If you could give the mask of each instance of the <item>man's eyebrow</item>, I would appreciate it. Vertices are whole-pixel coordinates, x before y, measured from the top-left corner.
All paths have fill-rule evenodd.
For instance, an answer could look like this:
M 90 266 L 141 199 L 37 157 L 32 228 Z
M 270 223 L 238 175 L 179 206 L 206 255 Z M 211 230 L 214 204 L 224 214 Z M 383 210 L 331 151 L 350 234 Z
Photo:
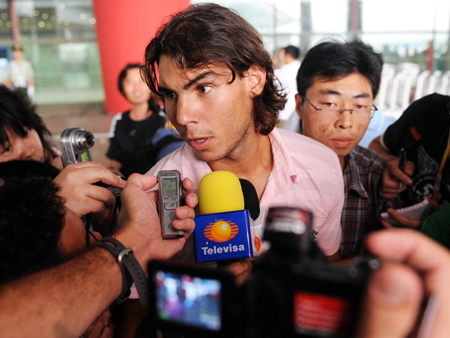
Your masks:
M 368 98 L 371 96 L 367 93 L 363 93 L 359 94 L 352 97 L 356 99 L 361 98 Z
M 329 89 L 325 89 L 318 92 L 322 95 L 335 95 L 342 96 L 342 93 L 338 91 Z
M 184 87 L 185 90 L 189 89 L 190 87 L 202 79 L 213 74 L 216 75 L 216 73 L 212 71 L 208 71 L 198 75 L 198 76 L 188 82 Z M 172 92 L 172 90 L 160 85 L 158 85 L 158 92 L 160 92 L 162 94 Z
M 162 94 L 166 93 L 171 92 L 171 90 L 160 85 L 158 85 L 158 92 Z
M 205 72 L 198 75 L 198 76 L 188 82 L 184 87 L 185 90 L 189 89 L 190 87 L 202 79 L 212 74 L 216 75 L 216 73 L 212 71 L 207 71 Z
M 341 92 L 333 90 L 325 89 L 326 90 L 321 90 L 320 93 L 322 95 L 332 95 L 343 96 L 343 94 Z M 368 98 L 371 96 L 367 93 L 363 93 L 355 95 L 351 98 L 355 99 L 364 98 Z

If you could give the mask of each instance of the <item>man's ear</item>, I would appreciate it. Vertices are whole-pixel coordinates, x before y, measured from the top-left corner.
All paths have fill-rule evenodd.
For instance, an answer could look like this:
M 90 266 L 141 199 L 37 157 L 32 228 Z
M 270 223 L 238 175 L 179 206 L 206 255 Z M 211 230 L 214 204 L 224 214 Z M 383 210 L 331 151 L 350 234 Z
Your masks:
M 252 98 L 259 96 L 262 92 L 264 88 L 266 81 L 266 70 L 265 68 L 258 65 L 253 65 L 248 69 L 247 73 L 249 80 Z
M 298 94 L 296 94 L 295 96 L 296 106 L 295 104 L 295 109 L 297 113 L 297 115 L 301 118 L 299 119 L 303 119 L 303 114 L 302 110 L 303 98 Z

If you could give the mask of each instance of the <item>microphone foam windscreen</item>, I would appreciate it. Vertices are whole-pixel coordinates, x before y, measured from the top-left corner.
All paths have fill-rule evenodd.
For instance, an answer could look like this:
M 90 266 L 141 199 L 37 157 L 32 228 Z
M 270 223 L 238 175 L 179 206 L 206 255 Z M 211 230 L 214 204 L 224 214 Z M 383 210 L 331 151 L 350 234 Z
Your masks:
M 233 211 L 243 210 L 245 206 L 243 194 L 240 181 L 235 174 L 227 171 L 214 171 L 204 176 L 199 183 L 199 209 L 201 214 L 206 214 L 219 213 Z
M 245 179 L 240 178 L 239 181 L 240 181 L 244 197 L 245 209 L 249 210 L 249 212 L 253 220 L 255 220 L 259 217 L 260 211 L 260 207 L 258 195 L 255 188 L 251 182 Z

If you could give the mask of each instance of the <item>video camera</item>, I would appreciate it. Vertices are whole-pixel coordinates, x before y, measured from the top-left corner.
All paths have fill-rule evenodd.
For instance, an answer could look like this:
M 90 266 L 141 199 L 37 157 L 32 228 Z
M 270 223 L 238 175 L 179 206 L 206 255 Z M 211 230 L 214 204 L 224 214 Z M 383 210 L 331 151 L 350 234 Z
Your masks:
M 308 212 L 293 208 L 271 208 L 268 213 L 263 240 L 270 242 L 270 250 L 254 261 L 252 273 L 242 286 L 236 286 L 234 274 L 223 270 L 210 269 L 193 266 L 189 267 L 161 261 L 153 261 L 149 262 L 150 305 L 148 322 L 153 333 L 157 330 L 174 332 L 196 337 L 242 337 L 246 338 L 285 337 L 352 337 L 358 318 L 361 302 L 370 271 L 378 265 L 378 260 L 365 260 L 350 266 L 339 266 L 330 264 L 311 236 L 311 227 L 312 215 Z

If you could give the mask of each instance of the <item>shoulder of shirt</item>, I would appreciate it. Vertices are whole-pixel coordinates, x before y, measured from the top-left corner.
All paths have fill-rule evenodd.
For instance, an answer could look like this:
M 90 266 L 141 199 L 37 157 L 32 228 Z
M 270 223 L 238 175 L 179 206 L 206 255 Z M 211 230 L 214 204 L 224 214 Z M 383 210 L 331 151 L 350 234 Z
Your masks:
M 182 179 L 187 178 L 191 179 L 195 187 L 197 187 L 202 177 L 211 171 L 211 170 L 207 163 L 198 159 L 193 149 L 185 143 L 180 148 L 169 154 L 156 163 L 148 172 L 149 175 L 156 175 L 159 170 L 177 170 L 180 172 Z
M 321 143 L 309 137 L 293 132 L 276 128 L 287 149 L 295 165 L 306 166 L 319 171 L 338 171 L 342 173 L 338 158 L 335 152 Z
M 115 133 L 115 129 L 118 121 L 122 119 L 122 117 L 123 113 L 116 113 L 118 114 L 114 115 L 111 121 L 109 133 L 110 138 L 114 137 Z
M 352 151 L 350 155 L 355 164 L 361 167 L 370 167 L 374 169 L 376 168 L 382 171 L 385 167 L 387 163 L 386 159 L 380 155 L 374 150 L 363 147 L 357 145 Z
M 176 169 L 181 171 L 181 162 L 182 157 L 186 155 L 189 151 L 189 147 L 188 149 L 186 144 L 182 145 L 182 146 L 166 156 L 156 163 L 147 173 L 147 174 L 151 175 L 155 175 L 158 171 L 163 170 L 174 170 Z

